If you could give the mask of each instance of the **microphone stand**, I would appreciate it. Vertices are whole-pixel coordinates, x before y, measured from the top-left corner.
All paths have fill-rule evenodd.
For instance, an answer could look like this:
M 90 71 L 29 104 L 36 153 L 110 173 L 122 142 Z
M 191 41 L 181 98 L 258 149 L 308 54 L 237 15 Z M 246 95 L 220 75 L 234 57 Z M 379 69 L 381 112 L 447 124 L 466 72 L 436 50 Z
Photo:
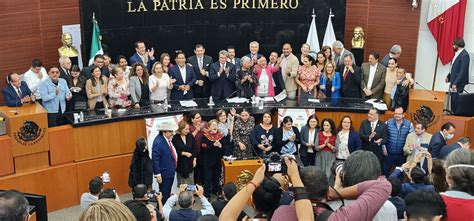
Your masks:
M 20 99 L 19 95 L 17 95 L 15 101 L 15 111 L 14 115 L 19 115 L 19 111 L 18 106 L 19 106 L 18 103 L 21 102 L 21 97 Z
M 428 91 L 432 96 L 433 94 L 434 100 L 438 100 L 438 99 L 435 93 L 434 93 L 430 90 L 429 90 L 417 82 L 414 83 L 421 87 L 425 90 Z

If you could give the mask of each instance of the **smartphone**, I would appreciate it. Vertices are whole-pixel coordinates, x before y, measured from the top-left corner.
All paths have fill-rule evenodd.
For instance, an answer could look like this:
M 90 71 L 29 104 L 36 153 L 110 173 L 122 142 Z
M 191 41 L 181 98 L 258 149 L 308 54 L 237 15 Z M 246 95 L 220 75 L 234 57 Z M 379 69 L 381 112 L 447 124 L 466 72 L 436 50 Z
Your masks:
M 197 186 L 195 185 L 189 185 L 186 187 L 186 191 L 192 192 L 196 192 L 197 190 Z
M 247 217 L 251 218 L 252 219 L 256 217 L 257 215 L 257 213 L 255 209 L 254 208 L 247 205 L 245 205 L 243 209 L 243 210 Z

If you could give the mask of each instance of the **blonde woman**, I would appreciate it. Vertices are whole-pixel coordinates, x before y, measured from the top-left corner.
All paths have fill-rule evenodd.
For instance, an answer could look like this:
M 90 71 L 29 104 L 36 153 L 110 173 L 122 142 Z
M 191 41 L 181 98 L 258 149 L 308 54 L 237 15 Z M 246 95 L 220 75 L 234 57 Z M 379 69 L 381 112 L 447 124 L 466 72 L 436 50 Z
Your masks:
M 163 66 L 160 62 L 155 62 L 152 68 L 152 74 L 149 79 L 149 84 L 148 84 L 150 92 L 151 92 L 150 97 L 150 102 L 153 104 L 160 103 L 167 99 L 169 93 L 173 86 L 173 83 L 177 81 L 174 79 L 170 79 L 169 75 L 164 71 Z
M 100 220 L 119 221 L 123 220 L 132 221 L 136 221 L 136 219 L 132 212 L 122 203 L 118 202 L 114 199 L 101 199 L 89 205 L 87 209 L 83 211 L 79 219 L 81 221 L 96 221 Z
M 320 87 L 321 91 L 325 94 L 326 97 L 336 98 L 340 98 L 341 80 L 340 73 L 336 71 L 334 62 L 328 62 L 325 67 L 325 71 L 321 76 L 320 83 Z
M 128 98 L 130 94 L 129 85 L 129 81 L 125 78 L 123 69 L 119 67 L 114 67 L 111 72 L 113 77 L 109 81 L 108 86 L 109 102 L 112 107 L 118 106 L 119 107 L 127 107 L 131 105 L 131 101 Z

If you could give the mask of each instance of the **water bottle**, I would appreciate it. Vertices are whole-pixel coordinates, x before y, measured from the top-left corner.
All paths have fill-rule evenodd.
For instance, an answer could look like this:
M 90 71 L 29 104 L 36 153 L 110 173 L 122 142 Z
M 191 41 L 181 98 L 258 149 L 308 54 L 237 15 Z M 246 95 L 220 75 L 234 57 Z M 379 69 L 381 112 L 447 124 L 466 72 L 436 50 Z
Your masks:
M 80 115 L 80 122 L 83 122 L 84 120 L 84 114 L 81 110 Z

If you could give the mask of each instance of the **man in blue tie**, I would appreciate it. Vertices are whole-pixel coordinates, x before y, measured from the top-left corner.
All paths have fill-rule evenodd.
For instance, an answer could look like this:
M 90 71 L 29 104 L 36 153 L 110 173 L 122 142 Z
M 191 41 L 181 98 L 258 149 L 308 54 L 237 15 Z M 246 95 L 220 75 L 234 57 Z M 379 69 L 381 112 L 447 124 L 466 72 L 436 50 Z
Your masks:
M 169 197 L 174 179 L 176 171 L 177 161 L 177 153 L 171 141 L 173 136 L 173 131 L 177 130 L 177 125 L 170 122 L 163 122 L 158 126 L 159 134 L 153 142 L 152 153 L 152 158 L 154 174 L 155 177 L 159 186 L 160 191 L 163 195 L 162 202 L 165 203 Z

